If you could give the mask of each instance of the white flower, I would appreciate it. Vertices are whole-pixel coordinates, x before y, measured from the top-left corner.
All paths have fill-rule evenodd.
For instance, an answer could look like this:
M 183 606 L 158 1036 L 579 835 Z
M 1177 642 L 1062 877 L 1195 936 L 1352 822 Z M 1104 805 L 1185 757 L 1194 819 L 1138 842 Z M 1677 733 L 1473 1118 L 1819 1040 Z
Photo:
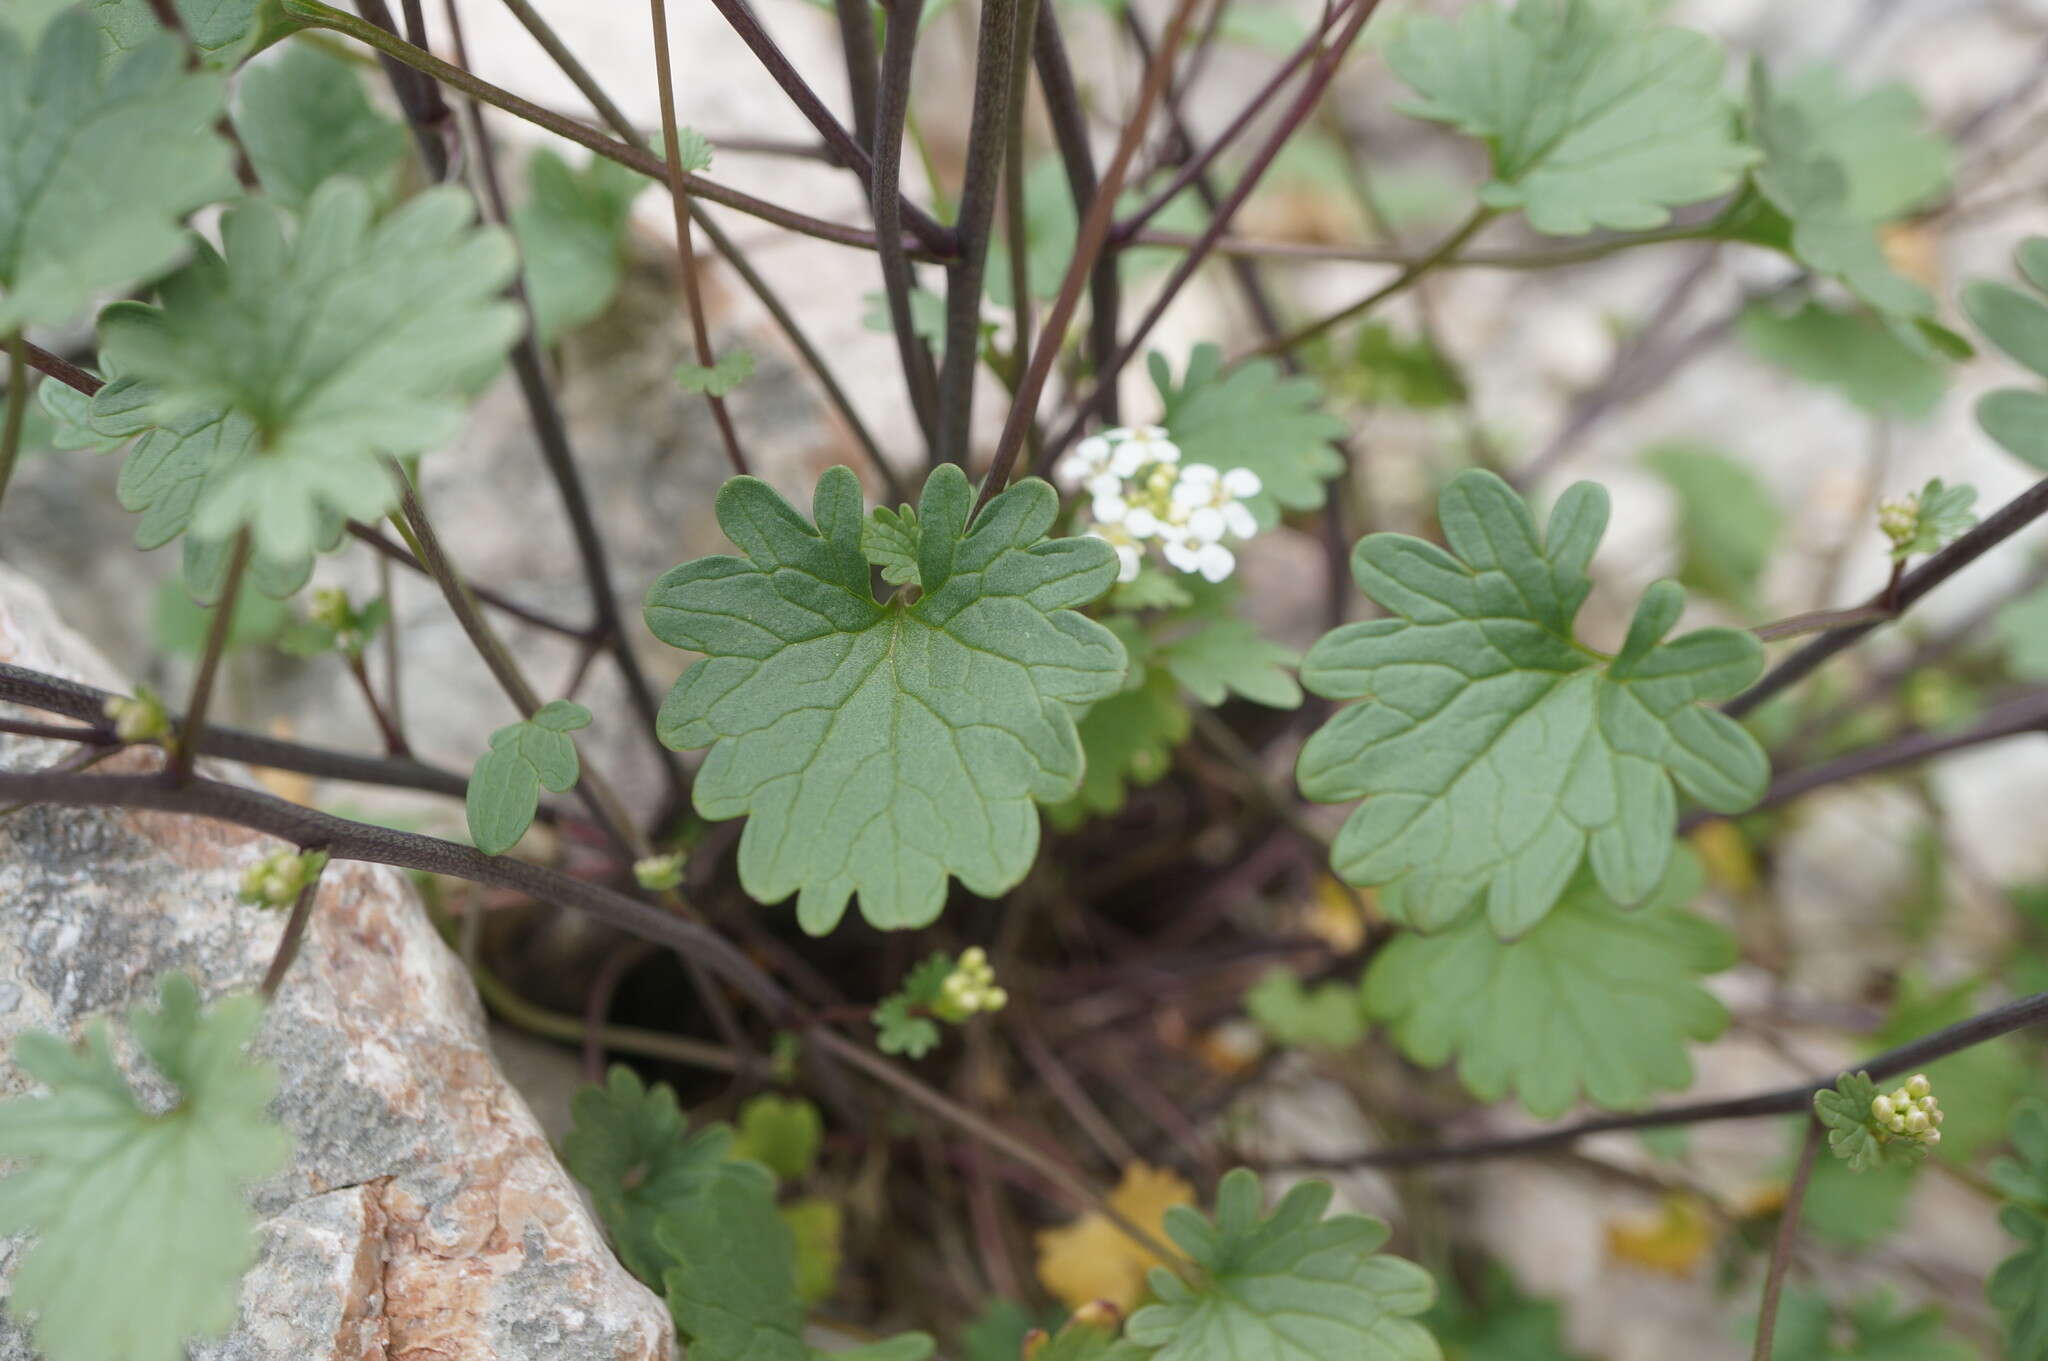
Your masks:
M 1261 492 L 1263 485 L 1261 479 L 1248 468 L 1237 467 L 1230 470 L 1222 476 L 1222 485 L 1225 491 L 1234 498 L 1242 499 L 1257 495 Z
M 1183 572 L 1193 572 L 1198 570 L 1200 563 L 1200 547 L 1188 542 L 1184 536 L 1167 539 L 1164 545 L 1163 552 L 1170 565 Z
M 1062 488 L 1070 491 L 1103 472 L 1110 458 L 1110 447 L 1108 441 L 1098 434 L 1084 439 L 1066 457 L 1060 460 L 1054 471 L 1054 482 Z
M 1115 545 L 1115 551 L 1119 561 L 1118 582 L 1128 582 L 1135 580 L 1139 575 L 1143 559 L 1140 549 L 1134 544 L 1127 543 Z
M 1226 529 L 1226 522 L 1223 513 L 1212 506 L 1203 506 L 1193 510 L 1187 518 L 1187 532 L 1191 539 L 1212 543 L 1222 539 Z
M 1243 540 L 1252 539 L 1258 532 L 1257 520 L 1248 507 L 1238 501 L 1230 501 L 1220 508 L 1228 533 L 1233 537 Z
M 1133 536 L 1140 539 L 1156 537 L 1165 526 L 1153 512 L 1141 506 L 1130 508 L 1124 518 L 1123 523 L 1126 530 Z
M 1123 494 L 1125 487 L 1123 480 L 1108 472 L 1100 472 L 1090 476 L 1084 484 L 1090 496 L 1096 499 L 1119 497 Z
M 1104 524 L 1121 524 L 1130 512 L 1130 506 L 1119 496 L 1096 496 L 1091 505 L 1091 515 L 1098 522 Z
M 1210 543 L 1200 548 L 1197 559 L 1197 566 L 1200 573 L 1205 579 L 1213 583 L 1220 583 L 1234 571 L 1236 561 L 1233 553 L 1219 543 Z

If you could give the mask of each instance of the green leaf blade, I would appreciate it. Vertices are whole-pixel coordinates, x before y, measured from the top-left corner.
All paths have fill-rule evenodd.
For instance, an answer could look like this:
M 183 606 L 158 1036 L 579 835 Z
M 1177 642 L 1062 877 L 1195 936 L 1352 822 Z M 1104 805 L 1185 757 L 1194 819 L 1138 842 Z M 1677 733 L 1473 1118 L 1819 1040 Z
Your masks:
M 1119 688 L 1126 661 L 1109 631 L 1071 611 L 1108 590 L 1116 570 L 1109 545 L 1093 539 L 1043 540 L 1057 508 L 1051 487 L 1029 481 L 998 495 L 966 529 L 971 492 L 962 473 L 949 465 L 932 475 L 919 509 L 919 569 L 923 592 L 914 604 L 876 602 L 861 545 L 865 520 L 857 481 L 849 470 L 833 469 L 818 484 L 813 525 L 757 479 L 735 478 L 719 493 L 719 521 L 746 556 L 707 558 L 673 569 L 649 591 L 645 617 L 662 641 L 708 655 L 683 675 L 663 706 L 658 730 L 672 748 L 711 747 L 694 790 L 698 810 L 711 819 L 748 815 L 739 855 L 741 882 L 758 901 L 772 903 L 797 894 L 799 921 L 814 935 L 830 931 L 856 894 L 866 920 L 885 929 L 925 925 L 939 915 L 950 876 L 984 897 L 1004 892 L 1021 878 L 1038 846 L 1037 804 L 1069 797 L 1084 774 L 1076 714 Z

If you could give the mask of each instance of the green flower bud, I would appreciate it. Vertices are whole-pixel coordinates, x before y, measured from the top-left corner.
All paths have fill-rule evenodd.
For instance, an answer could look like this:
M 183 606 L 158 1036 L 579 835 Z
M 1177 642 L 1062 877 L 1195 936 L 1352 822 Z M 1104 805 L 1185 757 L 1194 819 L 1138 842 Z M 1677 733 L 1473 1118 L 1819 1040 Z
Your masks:
M 1905 1089 L 1910 1097 L 1917 1099 L 1928 1097 L 1931 1091 L 1931 1083 L 1925 1074 L 1915 1074 L 1905 1085 Z
M 171 735 L 171 726 L 167 712 L 159 696 L 150 687 L 138 685 L 134 697 L 111 696 L 103 703 L 102 712 L 114 725 L 115 734 L 124 744 L 164 740 Z
M 681 852 L 644 858 L 635 863 L 634 870 L 636 880 L 642 889 L 652 892 L 660 892 L 677 888 L 683 881 L 683 857 Z

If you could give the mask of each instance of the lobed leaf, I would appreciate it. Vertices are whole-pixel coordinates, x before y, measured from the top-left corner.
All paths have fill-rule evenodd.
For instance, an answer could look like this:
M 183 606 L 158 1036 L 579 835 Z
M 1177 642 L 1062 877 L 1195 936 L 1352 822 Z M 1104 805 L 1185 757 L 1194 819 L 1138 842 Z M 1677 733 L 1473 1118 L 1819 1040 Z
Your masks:
M 235 130 L 267 195 L 290 209 L 303 209 L 320 185 L 336 175 L 348 175 L 371 187 L 379 199 L 387 197 L 408 147 L 404 128 L 371 104 L 356 66 L 305 43 L 289 43 L 275 59 L 253 64 L 238 77 L 233 113 Z
M 870 586 L 859 483 L 849 469 L 832 469 L 818 483 L 812 525 L 762 481 L 735 477 L 719 492 L 718 519 L 745 556 L 703 558 L 667 572 L 648 593 L 645 618 L 663 642 L 707 654 L 682 675 L 661 710 L 659 734 L 674 749 L 710 748 L 693 789 L 697 810 L 709 819 L 749 816 L 738 850 L 741 883 L 756 900 L 771 904 L 796 893 L 799 922 L 812 934 L 830 932 L 856 894 L 866 920 L 885 929 L 926 925 L 940 914 L 950 876 L 984 897 L 1000 894 L 1020 881 L 1037 850 L 1036 802 L 1055 803 L 1073 794 L 1085 770 L 1076 717 L 1120 686 L 1127 659 L 1113 633 L 1073 612 L 1106 591 L 1116 574 L 1114 551 L 1094 538 L 1046 540 L 1058 499 L 1044 482 L 1025 481 L 996 496 L 968 526 L 972 489 L 957 466 L 934 471 L 918 507 L 918 600 L 877 602 Z
M 1494 931 L 1506 938 L 1527 932 L 1549 912 L 1586 858 L 1602 891 L 1623 905 L 1643 901 L 1664 877 L 1672 852 L 1677 786 L 1717 812 L 1740 812 L 1762 795 L 1769 764 L 1754 738 L 1707 704 L 1740 693 L 1762 672 L 1763 650 L 1753 635 L 1711 628 L 1662 642 L 1684 606 L 1678 585 L 1660 582 L 1642 597 L 1620 654 L 1609 658 L 1578 643 L 1572 624 L 1592 585 L 1586 568 L 1607 524 L 1605 490 L 1585 482 L 1566 491 L 1541 534 L 1521 497 L 1491 473 L 1471 469 L 1454 479 L 1439 499 L 1439 517 L 1452 552 L 1408 536 L 1383 532 L 1361 539 L 1352 557 L 1362 591 L 1395 616 L 1342 626 L 1315 644 L 1302 671 L 1307 689 L 1326 698 L 1356 700 L 1310 737 L 1298 760 L 1298 778 L 1304 794 L 1321 803 L 1363 798 L 1334 842 L 1333 865 L 1350 883 L 1385 886 L 1380 901 L 1393 918 L 1423 930 L 1444 930 L 1482 896 Z
M 1322 408 L 1323 389 L 1310 378 L 1283 376 L 1275 362 L 1259 358 L 1224 371 L 1221 349 L 1212 343 L 1196 345 L 1177 386 L 1164 356 L 1154 352 L 1148 356 L 1149 372 L 1165 409 L 1161 420 L 1187 463 L 1207 464 L 1223 471 L 1243 466 L 1259 476 L 1263 489 L 1245 501 L 1263 528 L 1277 523 L 1283 510 L 1312 510 L 1325 504 L 1325 485 L 1343 471 L 1344 461 L 1330 443 L 1344 434 L 1344 425 Z

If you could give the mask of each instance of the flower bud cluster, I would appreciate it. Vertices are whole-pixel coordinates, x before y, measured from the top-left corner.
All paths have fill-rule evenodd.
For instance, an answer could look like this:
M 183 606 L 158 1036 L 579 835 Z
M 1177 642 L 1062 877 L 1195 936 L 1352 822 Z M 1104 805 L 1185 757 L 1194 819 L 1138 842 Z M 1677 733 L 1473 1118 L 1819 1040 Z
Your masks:
M 1088 532 L 1114 546 L 1120 562 L 1119 581 L 1136 578 L 1148 545 L 1156 544 L 1167 562 L 1182 573 L 1198 573 L 1211 582 L 1221 582 L 1235 571 L 1236 557 L 1227 543 L 1251 538 L 1259 527 L 1245 500 L 1261 492 L 1259 476 L 1244 467 L 1223 471 L 1204 463 L 1182 463 L 1182 453 L 1162 426 L 1117 427 L 1081 441 L 1055 470 L 1055 481 L 1068 490 L 1084 488 L 1090 496 Z
M 239 891 L 240 900 L 250 905 L 283 908 L 291 907 L 305 887 L 316 879 L 329 860 L 326 851 L 295 852 L 279 849 L 244 870 Z
M 653 892 L 661 892 L 679 887 L 683 879 L 683 855 L 679 852 L 647 857 L 636 861 L 633 868 L 636 880 L 641 888 Z
M 1000 1012 L 1007 1002 L 1007 991 L 995 985 L 995 972 L 982 947 L 970 947 L 961 954 L 954 968 L 941 985 L 939 999 L 930 1007 L 933 1014 L 950 1023 L 959 1024 L 976 1014 Z
M 171 725 L 167 711 L 160 697 L 149 686 L 138 686 L 134 697 L 108 696 L 101 711 L 113 723 L 116 736 L 125 744 L 163 740 L 171 735 Z
M 1871 1103 L 1871 1115 L 1879 1127 L 1879 1138 L 1907 1138 L 1932 1146 L 1941 1141 L 1939 1127 L 1945 1117 L 1931 1091 L 1931 1083 L 1924 1074 L 1917 1074 L 1892 1092 L 1876 1096 Z
M 1918 495 L 1883 500 L 1878 506 L 1878 527 L 1895 549 L 1903 549 L 1919 535 L 1921 514 Z

